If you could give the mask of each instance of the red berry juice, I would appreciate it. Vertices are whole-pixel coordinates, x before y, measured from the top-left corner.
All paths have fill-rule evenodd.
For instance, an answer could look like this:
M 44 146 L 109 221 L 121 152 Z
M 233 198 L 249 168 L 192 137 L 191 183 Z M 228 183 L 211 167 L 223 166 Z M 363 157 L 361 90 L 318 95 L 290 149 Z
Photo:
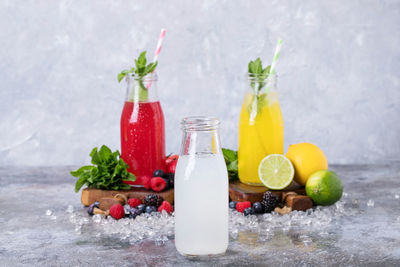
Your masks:
M 144 175 L 151 176 L 156 169 L 160 169 L 165 171 L 165 128 L 163 112 L 159 101 L 151 102 L 132 102 L 126 101 L 122 112 L 120 125 L 121 129 L 121 157 L 129 166 L 128 171 L 139 177 Z

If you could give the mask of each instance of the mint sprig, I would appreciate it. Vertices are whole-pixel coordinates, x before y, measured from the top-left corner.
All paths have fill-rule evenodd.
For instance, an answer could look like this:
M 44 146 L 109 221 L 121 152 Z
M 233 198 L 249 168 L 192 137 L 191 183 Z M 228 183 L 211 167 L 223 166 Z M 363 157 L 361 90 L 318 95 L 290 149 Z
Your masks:
M 134 60 L 135 64 L 135 66 L 128 70 L 128 69 L 121 71 L 118 75 L 118 82 L 121 82 L 125 76 L 130 74 L 132 77 L 136 77 L 140 79 L 142 79 L 148 74 L 153 72 L 157 66 L 158 62 L 152 62 L 147 65 L 146 66 L 147 61 L 146 56 L 146 51 L 142 51 L 144 52 L 141 52 L 138 58 Z
M 127 171 L 128 166 L 122 159 L 118 150 L 112 152 L 107 146 L 103 145 L 99 151 L 96 146 L 90 153 L 91 159 L 91 163 L 95 166 L 83 166 L 77 170 L 69 172 L 71 175 L 78 178 L 75 185 L 75 192 L 78 192 L 82 186 L 86 184 L 90 188 L 95 188 L 109 190 L 126 190 L 131 189 L 129 185 L 122 182 L 123 180 L 130 181 L 135 181 L 137 177 Z
M 252 61 L 249 62 L 248 67 L 248 73 L 251 80 L 250 82 L 253 89 L 257 95 L 266 84 L 266 80 L 270 71 L 270 65 L 269 65 L 264 68 L 263 68 L 261 59 L 257 58 L 256 60 Z
M 139 99 L 140 101 L 144 101 L 148 99 L 148 89 L 144 84 L 143 80 L 145 76 L 153 72 L 157 66 L 158 62 L 157 61 L 147 64 L 146 53 L 146 51 L 142 51 L 144 52 L 141 52 L 138 58 L 134 60 L 135 64 L 135 66 L 130 69 L 126 69 L 120 72 L 117 77 L 118 81 L 119 82 L 120 82 L 128 75 L 132 76 L 134 79 L 138 81 L 139 87 Z
M 262 108 L 266 103 L 266 94 L 263 90 L 267 83 L 267 79 L 270 72 L 270 65 L 263 67 L 261 59 L 257 58 L 256 60 L 249 62 L 248 67 L 248 74 L 250 82 L 253 92 L 253 98 L 247 108 L 251 118 L 255 118 L 251 116 L 253 114 L 257 115 L 262 109 Z

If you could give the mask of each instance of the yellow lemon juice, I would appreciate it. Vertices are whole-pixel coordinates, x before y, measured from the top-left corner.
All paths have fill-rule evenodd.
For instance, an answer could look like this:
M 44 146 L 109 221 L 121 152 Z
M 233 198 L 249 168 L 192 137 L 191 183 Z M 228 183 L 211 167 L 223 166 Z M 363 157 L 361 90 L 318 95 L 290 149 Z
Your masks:
M 258 172 L 259 164 L 263 158 L 270 154 L 283 154 L 283 119 L 281 111 L 277 92 L 273 91 L 268 93 L 258 95 L 257 106 L 257 114 L 252 121 L 250 117 L 253 99 L 256 94 L 250 93 L 246 94 L 242 106 L 239 123 L 239 137 L 238 160 L 238 172 L 240 181 L 247 184 L 263 186 L 259 178 Z

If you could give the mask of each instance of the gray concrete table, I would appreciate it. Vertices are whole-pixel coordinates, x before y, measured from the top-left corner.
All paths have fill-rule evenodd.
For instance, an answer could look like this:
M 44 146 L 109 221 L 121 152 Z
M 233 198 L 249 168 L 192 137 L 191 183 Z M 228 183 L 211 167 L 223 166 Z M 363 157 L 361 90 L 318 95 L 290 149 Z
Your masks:
M 101 225 L 93 226 L 94 220 L 88 216 L 80 203 L 80 195 L 73 192 L 74 178 L 69 175 L 70 167 L 0 167 L 0 266 L 180 266 L 201 266 L 224 265 L 242 266 L 263 265 L 358 265 L 400 266 L 400 162 L 386 165 L 337 166 L 331 168 L 342 178 L 345 188 L 345 193 L 340 204 L 326 209 L 308 213 L 298 213 L 291 217 L 261 216 L 250 219 L 231 213 L 232 218 L 230 229 L 230 244 L 226 255 L 215 258 L 186 258 L 178 254 L 174 247 L 173 236 L 160 243 L 149 238 L 134 242 L 121 238 L 120 234 L 113 235 L 108 232 L 101 232 Z M 70 219 L 78 217 L 85 221 L 85 227 L 77 229 L 77 225 Z M 250 228 L 245 224 L 253 224 Z

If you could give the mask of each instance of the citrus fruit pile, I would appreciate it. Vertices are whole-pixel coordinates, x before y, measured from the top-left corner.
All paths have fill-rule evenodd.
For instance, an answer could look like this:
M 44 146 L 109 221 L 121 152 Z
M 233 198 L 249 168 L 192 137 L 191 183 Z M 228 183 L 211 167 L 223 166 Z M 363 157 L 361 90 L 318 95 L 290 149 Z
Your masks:
M 318 205 L 331 205 L 341 198 L 343 191 L 343 186 L 339 177 L 332 171 L 328 170 L 328 163 L 325 155 L 321 149 L 315 145 L 310 143 L 301 143 L 290 145 L 286 155 L 276 154 L 267 155 L 260 163 L 259 168 L 259 178 L 264 185 L 270 189 L 275 190 L 282 190 L 291 184 L 293 180 L 300 185 L 305 186 L 307 195 L 312 198 L 313 202 Z

